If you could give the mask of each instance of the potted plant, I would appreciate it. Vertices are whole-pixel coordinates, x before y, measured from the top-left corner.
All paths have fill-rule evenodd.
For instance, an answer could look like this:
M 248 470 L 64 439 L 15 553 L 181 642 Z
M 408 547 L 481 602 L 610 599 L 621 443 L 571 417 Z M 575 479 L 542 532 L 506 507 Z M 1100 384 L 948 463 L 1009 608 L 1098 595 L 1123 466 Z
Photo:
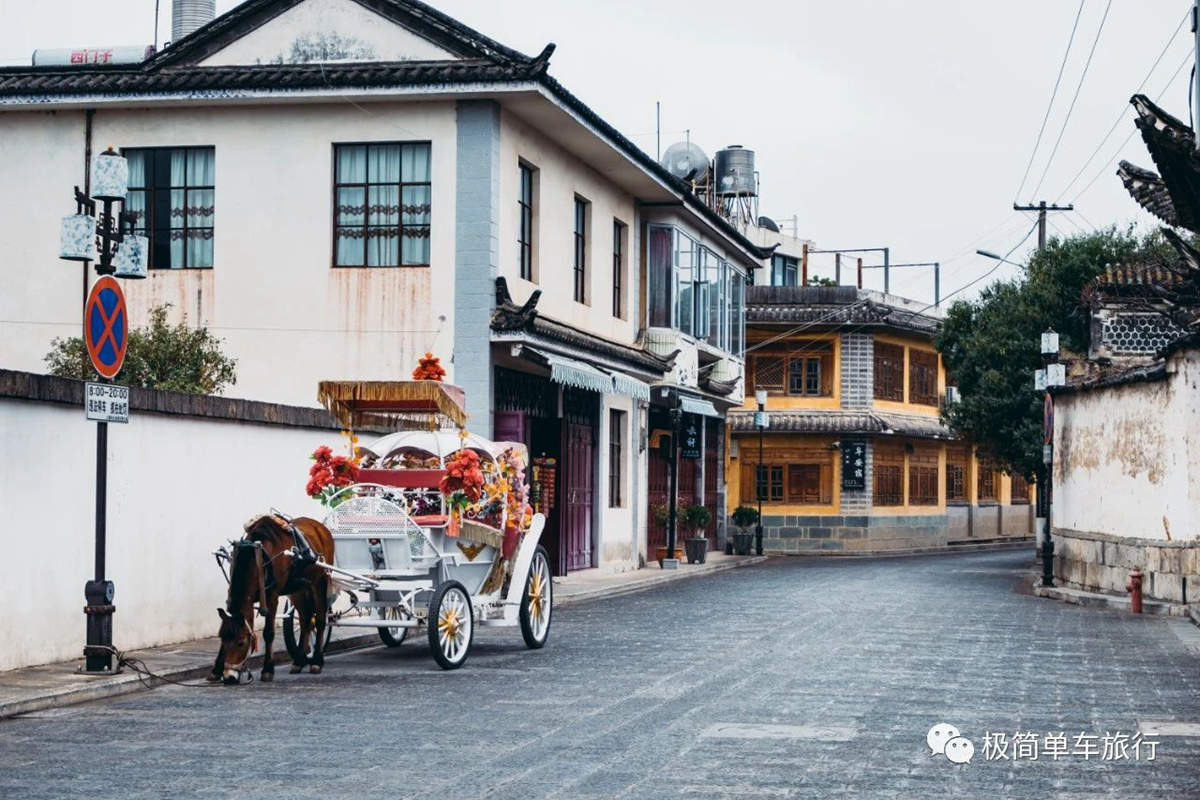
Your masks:
M 659 504 L 652 507 L 653 518 L 657 524 L 665 529 L 668 525 L 669 521 L 669 507 L 665 504 Z M 657 546 L 655 558 L 658 562 L 660 567 L 662 567 L 664 559 L 668 558 L 668 548 L 665 546 Z M 676 560 L 682 560 L 683 556 L 683 548 L 679 546 L 677 541 L 674 553 L 670 556 Z M 677 526 L 682 520 L 680 516 L 677 512 Z
M 733 536 L 736 555 L 749 555 L 753 537 L 747 530 L 751 526 L 757 524 L 759 520 L 759 514 L 755 508 L 745 505 L 736 507 L 732 516 L 733 521 L 739 532 Z
M 683 510 L 682 518 L 686 526 L 692 530 L 692 536 L 684 541 L 689 563 L 705 563 L 708 546 L 708 541 L 705 535 L 705 531 L 711 519 L 710 513 L 704 505 L 690 505 Z

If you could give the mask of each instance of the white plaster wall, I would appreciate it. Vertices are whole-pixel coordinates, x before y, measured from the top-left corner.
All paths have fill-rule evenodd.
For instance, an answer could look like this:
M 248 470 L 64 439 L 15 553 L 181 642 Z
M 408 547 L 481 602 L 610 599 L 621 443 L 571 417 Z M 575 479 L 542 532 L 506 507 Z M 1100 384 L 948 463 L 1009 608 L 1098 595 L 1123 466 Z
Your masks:
M 538 308 L 542 314 L 614 341 L 630 343 L 636 338 L 636 310 L 630 307 L 636 294 L 632 285 L 637 275 L 635 223 L 633 198 L 613 185 L 610 181 L 506 110 L 501 114 L 500 229 L 500 274 L 506 278 L 515 300 L 522 304 L 536 288 L 543 292 Z M 537 203 L 535 207 L 535 283 L 520 278 L 519 244 L 519 163 L 523 159 L 537 169 Z M 587 243 L 587 304 L 574 301 L 574 202 L 577 195 L 591 203 L 590 237 Z M 626 246 L 624 320 L 612 315 L 613 222 L 615 218 L 629 227 Z
M 1176 371 L 1165 380 L 1069 394 L 1056 398 L 1053 527 L 1154 540 L 1167 540 L 1166 520 L 1172 540 L 1200 540 L 1200 356 L 1193 350 L 1175 357 L 1170 364 Z
M 631 397 L 603 396 L 601 406 L 598 442 L 600 447 L 599 458 L 600 470 L 595 483 L 597 490 L 595 501 L 599 510 L 599 522 L 596 545 L 599 555 L 599 566 L 636 566 L 637 558 L 636 521 L 633 516 L 637 486 L 633 480 L 633 460 L 638 457 L 637 444 L 633 437 L 635 402 Z M 609 505 L 610 470 L 611 410 L 625 411 L 624 430 L 622 434 L 622 461 L 621 468 L 622 490 L 622 503 L 618 508 Z M 637 508 L 644 514 L 646 500 L 644 492 L 636 501 Z
M 210 553 L 213 549 L 241 535 L 244 521 L 273 507 L 296 516 L 324 517 L 323 508 L 303 494 L 310 454 L 319 444 L 340 445 L 337 432 L 133 412 L 131 424 L 109 426 L 109 456 L 107 577 L 115 582 L 114 644 L 121 649 L 143 648 L 215 635 L 219 622 L 215 609 L 226 601 L 226 584 Z M 10 456 L 0 461 L 0 485 L 6 520 L 0 539 L 4 554 L 4 613 L 0 615 L 0 671 L 80 657 L 85 638 L 83 585 L 93 574 L 94 533 L 95 423 L 87 422 L 80 407 L 0 398 L 0 439 Z
M 353 61 L 443 60 L 457 58 L 450 53 L 371 11 L 353 0 L 306 0 L 199 63 L 206 65 L 232 65 Z
M 99 111 L 94 117 L 94 148 L 206 145 L 216 146 L 215 267 L 211 270 L 152 271 L 147 281 L 123 281 L 134 324 L 142 324 L 151 305 L 171 301 L 177 319 L 185 313 L 191 325 L 203 320 L 224 343 L 224 351 L 238 360 L 238 382 L 226 395 L 315 406 L 316 383 L 323 379 L 407 379 L 419 355 L 433 345 L 437 328 L 443 328 L 436 347 L 452 379 L 456 125 L 454 103 L 369 103 L 366 113 L 346 103 Z M 0 270 L 6 289 L 0 300 L 0 366 L 40 372 L 52 337 L 78 335 L 83 293 L 80 267 L 57 258 L 59 216 L 74 211 L 70 187 L 83 184 L 83 112 L 0 114 L 0 157 L 9 165 L 0 188 L 0 233 L 9 248 Z M 432 141 L 431 268 L 332 269 L 333 143 L 375 141 Z

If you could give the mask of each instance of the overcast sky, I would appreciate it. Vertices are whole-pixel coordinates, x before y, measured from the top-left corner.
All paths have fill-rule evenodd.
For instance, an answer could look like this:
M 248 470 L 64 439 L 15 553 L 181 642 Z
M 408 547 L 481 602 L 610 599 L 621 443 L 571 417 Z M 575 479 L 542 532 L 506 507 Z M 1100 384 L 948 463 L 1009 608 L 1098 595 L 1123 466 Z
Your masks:
M 780 219 L 798 218 L 800 234 L 827 248 L 891 246 L 893 261 L 943 261 L 943 296 L 982 276 L 994 263 L 972 255 L 977 246 L 1004 254 L 1021 240 L 1033 222 L 1012 211 L 1079 7 L 1078 0 L 683 0 L 433 0 L 433 5 L 517 50 L 533 54 L 556 42 L 550 73 L 651 154 L 655 153 L 655 100 L 662 103 L 663 146 L 689 135 L 709 153 L 734 142 L 755 150 L 762 179 L 761 213 Z M 1183 20 L 1191 0 L 1087 0 L 1047 126 L 1020 200 L 1074 201 L 1080 213 L 1052 215 L 1051 235 L 1131 220 L 1151 225 L 1112 175 L 1119 157 L 1153 168 L 1138 135 L 1120 147 L 1133 128 L 1127 102 L 1168 47 L 1143 90 L 1177 116 L 1186 119 L 1191 37 Z M 0 0 L 6 24 L 0 28 L 0 58 L 5 65 L 25 64 L 35 47 L 148 43 L 153 40 L 154 0 Z M 926 269 L 896 271 L 892 291 L 931 301 L 932 277 Z M 1094 55 L 1057 153 L 1041 179 L 1095 41 Z M 1122 113 L 1121 122 L 1073 186 L 1067 187 Z M 170 36 L 170 0 L 161 0 L 160 39 Z M 989 280 L 1013 274 L 1005 266 L 962 294 L 969 297 Z M 817 273 L 832 271 L 829 256 L 812 259 Z M 233 0 L 217 0 L 218 14 L 239 4 Z M 868 275 L 868 286 L 882 287 L 882 274 Z M 1035 238 L 1011 256 L 1020 262 Z M 1098 42 L 1095 38 L 1107 5 L 1110 9 Z

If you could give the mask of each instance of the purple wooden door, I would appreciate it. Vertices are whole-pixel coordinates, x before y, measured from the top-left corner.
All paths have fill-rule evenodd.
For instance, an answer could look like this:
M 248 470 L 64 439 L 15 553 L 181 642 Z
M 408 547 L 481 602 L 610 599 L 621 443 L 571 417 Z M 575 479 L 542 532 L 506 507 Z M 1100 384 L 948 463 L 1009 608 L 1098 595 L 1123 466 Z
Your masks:
M 564 507 L 562 517 L 563 530 L 562 535 L 566 553 L 566 567 L 568 571 L 592 567 L 591 549 L 592 545 L 592 513 L 594 480 L 593 469 L 594 427 L 576 423 L 568 423 L 566 433 L 567 443 L 565 456 L 566 468 L 565 483 L 563 487 Z

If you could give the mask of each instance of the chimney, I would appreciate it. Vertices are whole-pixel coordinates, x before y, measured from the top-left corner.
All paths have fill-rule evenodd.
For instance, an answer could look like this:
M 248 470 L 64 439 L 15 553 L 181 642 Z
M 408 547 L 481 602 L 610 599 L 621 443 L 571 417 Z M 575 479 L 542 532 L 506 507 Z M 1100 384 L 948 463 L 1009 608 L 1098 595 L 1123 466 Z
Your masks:
M 215 0 L 173 0 L 172 9 L 172 41 L 177 42 L 215 18 Z

